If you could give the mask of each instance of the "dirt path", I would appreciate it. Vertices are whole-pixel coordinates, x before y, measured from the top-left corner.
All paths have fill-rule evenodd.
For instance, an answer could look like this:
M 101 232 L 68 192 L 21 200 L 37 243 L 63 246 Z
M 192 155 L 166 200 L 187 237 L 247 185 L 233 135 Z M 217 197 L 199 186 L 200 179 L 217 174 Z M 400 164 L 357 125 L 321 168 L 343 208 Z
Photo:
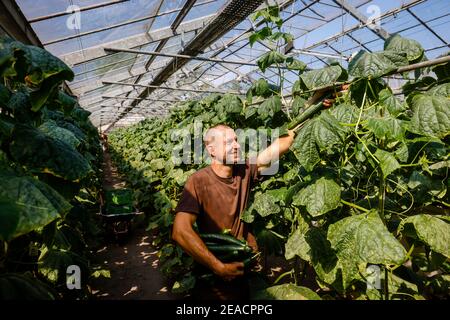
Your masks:
M 125 183 L 121 178 L 116 167 L 112 164 L 111 157 L 109 153 L 105 151 L 104 156 L 103 169 L 104 175 L 103 188 L 106 190 L 125 188 Z
M 102 245 L 98 249 L 93 252 L 94 259 L 93 263 L 101 269 L 108 270 L 110 274 L 110 278 L 100 277 L 93 280 L 91 286 L 91 291 L 96 299 L 105 299 L 162 300 L 171 300 L 178 297 L 171 293 L 162 274 L 159 270 L 159 260 L 157 256 L 157 250 L 151 245 L 152 241 L 152 235 L 144 230 L 144 226 L 139 226 L 132 222 L 131 233 L 124 241 L 119 242 L 113 237 L 104 238 Z M 126 186 L 112 162 L 109 153 L 105 152 L 103 165 L 104 173 L 104 177 L 103 188 L 107 190 L 123 188 Z
M 177 298 L 176 295 L 171 294 L 169 289 L 163 276 L 159 270 L 159 261 L 157 255 L 157 251 L 151 244 L 152 240 L 150 235 L 142 228 L 133 231 L 128 242 L 124 244 L 119 244 L 112 241 L 106 244 L 94 253 L 96 258 L 94 262 L 101 266 L 101 269 L 109 270 L 111 278 L 107 278 L 101 277 L 94 280 L 91 287 L 93 295 L 99 299 L 106 299 L 123 300 L 127 299 L 138 300 L 172 300 Z

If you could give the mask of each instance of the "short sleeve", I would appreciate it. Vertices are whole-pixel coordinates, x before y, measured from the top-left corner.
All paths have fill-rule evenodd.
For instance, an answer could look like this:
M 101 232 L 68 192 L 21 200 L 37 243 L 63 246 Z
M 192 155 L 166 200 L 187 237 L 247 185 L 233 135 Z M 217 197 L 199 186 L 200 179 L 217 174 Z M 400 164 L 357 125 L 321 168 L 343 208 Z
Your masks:
M 186 182 L 180 199 L 176 208 L 175 209 L 175 213 L 180 212 L 187 212 L 196 214 L 200 214 L 201 210 L 201 202 L 198 195 L 197 191 L 195 187 L 195 180 L 192 175 Z

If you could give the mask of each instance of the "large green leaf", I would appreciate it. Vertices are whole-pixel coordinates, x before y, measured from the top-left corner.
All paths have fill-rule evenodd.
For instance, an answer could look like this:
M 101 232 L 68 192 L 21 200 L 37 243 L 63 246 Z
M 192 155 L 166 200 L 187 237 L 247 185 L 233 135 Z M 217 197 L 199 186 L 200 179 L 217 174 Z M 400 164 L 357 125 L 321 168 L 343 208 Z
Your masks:
M 361 214 L 345 218 L 331 225 L 328 230 L 328 239 L 335 250 L 339 260 L 343 267 L 342 272 L 344 283 L 344 287 L 348 286 L 349 280 L 355 278 L 358 273 L 358 266 L 369 263 L 373 264 L 396 265 L 402 264 L 406 256 L 406 252 L 404 248 L 392 234 L 388 230 L 384 225 L 377 212 L 373 210 L 366 214 Z
M 301 164 L 305 167 L 306 170 L 311 171 L 315 165 L 320 159 L 319 154 L 319 150 L 325 150 L 329 153 L 334 152 L 333 146 L 342 144 L 346 133 L 346 129 L 338 121 L 329 111 L 323 112 L 317 117 L 309 121 L 300 130 L 291 148 Z
M 280 208 L 275 197 L 272 195 L 268 193 L 263 193 L 255 196 L 255 199 L 253 205 L 252 204 L 253 209 L 257 211 L 259 215 L 263 217 L 280 212 Z
M 298 133 L 291 147 L 295 155 L 300 163 L 307 171 L 311 171 L 314 167 L 320 160 L 319 152 L 316 144 L 314 130 L 314 123 L 310 120 Z
M 439 81 L 440 80 L 448 80 L 450 77 L 450 63 L 448 62 L 446 62 L 432 67 L 432 71 L 437 75 Z M 436 58 L 443 57 L 450 55 L 450 52 L 448 52 L 444 54 Z
M 392 154 L 392 153 L 379 149 L 377 149 L 376 153 L 375 151 L 375 156 L 379 161 L 380 166 L 382 171 L 385 178 L 394 171 L 400 168 L 400 164 L 398 162 Z
M 269 117 L 273 117 L 275 114 L 281 110 L 281 101 L 279 96 L 272 96 L 264 101 L 259 107 L 258 110 L 258 115 L 259 113 L 261 119 L 263 120 Z
M 434 197 L 441 198 L 446 194 L 447 189 L 442 181 L 438 179 L 433 179 L 429 177 L 424 173 L 414 170 L 409 177 L 408 186 L 412 191 L 416 202 L 421 203 L 427 202 L 430 198 L 430 196 Z
M 367 123 L 366 127 L 371 130 L 378 139 L 403 140 L 404 136 L 406 130 L 402 120 L 397 119 L 389 116 L 374 118 L 370 118 Z
M 31 99 L 29 94 L 26 89 L 22 88 L 13 94 L 8 102 L 7 107 L 10 111 L 11 110 L 15 120 L 21 123 L 32 123 L 40 118 L 40 114 L 31 111 Z
M 44 283 L 40 281 L 33 277 L 16 273 L 4 273 L 0 275 L 0 300 L 4 301 L 7 300 L 28 300 L 32 301 L 41 300 L 55 300 L 55 296 Z
M 237 96 L 232 94 L 225 94 L 219 101 L 216 105 L 216 110 L 217 110 L 219 114 L 224 112 L 229 113 L 240 113 L 242 110 L 242 103 L 241 99 Z
M 4 197 L 0 195 L 0 240 L 9 241 L 13 236 L 17 228 L 19 221 L 22 209 L 21 207 L 11 200 Z
M 424 50 L 418 42 L 414 40 L 401 37 L 398 33 L 389 37 L 385 42 L 384 46 L 384 50 L 388 50 L 406 54 L 408 61 L 412 62 L 417 60 L 423 56 Z
M 18 222 L 13 231 L 8 227 L 7 231 L 9 240 L 11 239 L 34 230 L 41 228 L 68 211 L 72 207 L 68 202 L 53 189 L 47 185 L 31 177 L 21 177 L 9 172 L 4 172 L 0 174 L 0 197 L 9 203 L 8 205 L 12 205 L 13 213 L 19 217 L 15 218 L 9 215 L 8 220 L 12 226 L 17 218 Z
M 346 71 L 339 65 L 330 65 L 332 66 L 325 67 L 321 69 L 308 71 L 302 74 L 300 77 L 303 82 L 308 90 L 313 90 L 325 86 L 331 85 L 340 80 L 346 80 Z
M 331 113 L 341 125 L 341 129 L 348 131 L 352 129 L 350 126 L 345 126 L 348 125 L 355 124 L 358 118 L 359 112 L 359 108 L 352 104 L 343 103 L 343 104 L 336 105 L 334 106 L 329 110 Z
M 50 282 L 53 284 L 61 284 L 65 285 L 66 283 L 67 276 L 66 272 L 68 267 L 72 265 L 76 265 L 80 267 L 81 271 L 81 276 L 85 276 L 85 275 L 88 270 L 85 260 L 73 252 L 65 250 L 61 250 L 54 248 L 48 248 L 47 246 L 43 246 L 39 259 L 38 272 Z
M 342 144 L 345 134 L 345 130 L 331 113 L 327 111 L 321 113 L 318 117 L 314 119 L 314 135 L 317 146 L 322 150 L 330 150 L 331 146 Z
M 320 296 L 309 288 L 296 285 L 289 283 L 285 284 L 269 287 L 258 293 L 255 299 L 272 300 L 321 300 Z
M 58 139 L 73 147 L 75 149 L 80 145 L 81 141 L 77 139 L 77 137 L 70 131 L 64 128 L 59 127 L 56 123 L 55 121 L 49 120 L 45 122 L 38 128 L 41 131 L 54 139 Z
M 44 109 L 43 112 L 45 120 L 52 120 L 56 122 L 57 126 L 68 130 L 72 132 L 79 141 L 85 142 L 90 134 L 89 132 L 85 132 L 78 126 L 75 120 L 65 116 L 63 112 L 59 111 L 48 110 Z M 97 138 L 97 135 L 94 136 Z
M 40 131 L 32 127 L 21 125 L 16 125 L 12 138 L 12 142 L 10 146 L 11 154 L 15 160 L 31 169 L 52 174 L 52 175 L 63 178 L 67 180 L 76 182 L 88 175 L 92 170 L 87 160 L 71 146 L 60 140 L 52 138 Z
M 272 29 L 269 27 L 267 26 L 251 34 L 249 38 L 249 43 L 251 48 L 256 41 L 264 40 L 271 35 L 272 35 Z
M 286 67 L 290 70 L 302 71 L 306 69 L 307 65 L 303 62 L 299 60 L 295 59 L 291 57 L 288 57 L 286 60 Z
M 450 134 L 450 102 L 446 97 L 440 96 L 433 96 L 425 94 L 417 94 L 411 100 L 412 107 L 414 113 L 411 120 L 411 130 L 417 133 L 428 136 L 440 138 L 443 138 Z
M 87 122 L 88 120 L 88 118 L 91 113 L 91 112 L 86 110 L 82 108 L 77 105 L 75 105 L 75 106 L 71 112 L 71 117 L 75 119 L 77 121 L 82 123 L 83 122 Z
M 58 93 L 57 101 L 59 102 L 62 107 L 62 108 L 66 113 L 70 113 L 73 109 L 77 103 L 77 100 L 74 98 L 68 95 L 67 94 L 60 90 Z
M 450 258 L 450 224 L 436 217 L 426 214 L 418 214 L 408 218 L 402 221 L 402 226 L 409 223 L 413 224 L 419 239 L 431 247 L 431 249 L 449 258 Z
M 430 90 L 427 91 L 428 94 L 442 96 L 446 96 L 444 97 L 450 98 L 450 83 L 446 83 L 432 87 Z
M 156 159 L 154 159 L 150 161 L 150 166 L 153 171 L 155 171 L 164 169 L 166 161 L 164 159 L 160 158 Z
M 247 98 L 251 98 L 253 96 L 260 96 L 266 98 L 271 96 L 277 93 L 280 89 L 276 86 L 267 82 L 267 80 L 261 78 L 252 84 L 247 93 Z
M 0 107 L 6 107 L 9 100 L 11 96 L 11 94 L 8 88 L 7 88 L 2 84 L 0 82 Z
M 14 40 L 9 37 L 5 36 L 0 36 L 0 76 L 3 77 L 12 77 L 18 75 L 15 71 L 13 66 L 15 61 L 13 52 L 10 49 L 10 43 Z
M 287 57 L 277 51 L 269 51 L 261 56 L 257 61 L 257 63 L 259 67 L 263 73 L 265 72 L 267 68 L 275 64 L 275 65 L 279 65 L 284 63 Z
M 402 55 L 398 53 L 391 51 L 386 51 L 369 53 L 364 51 L 361 51 L 350 61 L 348 69 L 349 74 L 354 77 L 367 78 L 371 79 L 380 77 L 388 73 L 397 69 L 398 67 L 408 65 L 408 60 Z
M 2 140 L 8 138 L 12 135 L 14 127 L 13 119 L 11 118 L 0 114 L 0 142 L 1 144 Z
M 407 107 L 406 103 L 401 102 L 395 97 L 390 89 L 384 89 L 379 92 L 379 102 L 380 104 L 385 106 L 391 115 L 396 116 L 400 113 L 404 111 Z
M 340 203 L 340 198 L 341 192 L 340 187 L 337 183 L 330 179 L 323 177 L 299 191 L 294 197 L 293 204 L 298 206 L 299 205 L 306 206 L 308 213 L 315 217 L 322 215 L 338 207 Z
M 285 255 L 286 259 L 291 259 L 296 255 L 302 259 L 309 262 L 314 268 L 318 276 L 326 283 L 331 284 L 335 282 L 336 278 L 336 272 L 338 268 L 338 264 L 337 258 L 331 247 L 330 243 L 327 239 L 323 231 L 318 228 L 307 228 L 305 231 L 304 228 L 298 228 L 289 238 L 285 246 Z
M 59 84 L 64 80 L 73 81 L 74 74 L 70 68 L 63 62 L 44 49 L 38 47 L 26 45 L 16 41 L 8 43 L 9 48 L 18 60 L 15 65 L 16 70 L 19 75 L 24 76 L 21 81 L 24 79 L 28 86 L 34 90 L 30 93 L 31 98 L 32 110 L 35 111 L 39 110 L 54 92 Z

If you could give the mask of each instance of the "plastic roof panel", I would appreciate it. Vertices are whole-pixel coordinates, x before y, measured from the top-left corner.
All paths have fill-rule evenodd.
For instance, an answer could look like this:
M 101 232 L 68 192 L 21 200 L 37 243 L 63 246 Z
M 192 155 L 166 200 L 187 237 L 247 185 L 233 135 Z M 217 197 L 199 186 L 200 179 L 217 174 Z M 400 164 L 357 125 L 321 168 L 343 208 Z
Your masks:
M 220 10 L 226 2 L 226 0 L 216 0 L 216 1 L 205 5 L 201 7 L 201 10 L 190 10 L 185 19 L 187 21 L 199 18 L 203 16 L 212 14 Z
M 155 10 L 156 1 L 138 1 L 132 0 L 108 6 L 79 12 L 80 22 L 80 29 L 68 28 L 67 25 L 70 15 L 61 16 L 33 23 L 33 28 L 39 33 L 43 34 L 42 42 L 46 42 L 74 35 L 78 33 L 83 33 L 102 28 L 107 28 L 110 26 L 129 21 L 133 19 L 137 19 L 147 15 Z M 117 32 L 119 28 L 110 28 L 109 32 Z M 152 21 L 146 21 L 145 24 L 148 24 Z
M 16 1 L 20 6 L 22 11 L 27 19 L 30 20 L 34 18 L 47 15 L 66 11 L 67 7 L 71 5 L 69 0 L 48 0 L 44 1 L 28 0 L 18 0 Z M 97 0 L 93 2 L 98 2 Z
M 105 5 L 81 12 L 81 30 L 72 30 L 66 26 L 68 14 L 30 23 L 42 43 L 68 37 L 74 38 L 46 45 L 46 49 L 71 64 L 76 75 L 74 81 L 68 84 L 74 93 L 79 95 L 81 106 L 91 110 L 100 110 L 91 116 L 96 124 L 112 121 L 123 108 L 132 104 L 132 99 L 102 99 L 106 95 L 137 98 L 146 88 L 117 85 L 104 85 L 101 81 L 115 81 L 131 83 L 150 84 L 162 69 L 172 58 L 120 52 L 106 55 L 102 49 L 106 46 L 129 48 L 146 51 L 154 51 L 158 49 L 166 53 L 178 53 L 195 38 L 195 33 L 208 28 L 209 15 L 218 13 L 229 0 L 197 0 L 183 18 L 176 32 L 184 36 L 175 35 L 170 27 L 189 0 L 48 0 L 44 1 L 28 0 L 16 0 L 28 20 L 63 12 L 72 4 L 84 8 L 94 5 Z M 447 0 L 347 0 L 342 3 L 356 8 L 357 12 L 349 12 L 339 5 L 339 0 L 275 0 L 283 6 L 282 17 L 289 20 L 283 25 L 283 31 L 293 33 L 295 49 L 315 51 L 324 54 L 349 56 L 360 49 L 382 50 L 384 39 L 364 25 L 358 18 L 367 19 L 378 10 L 382 14 L 414 2 L 409 10 L 402 9 L 382 19 L 381 27 L 390 34 L 398 32 L 402 35 L 419 41 L 425 48 L 429 59 L 448 52 L 450 37 L 447 29 L 450 21 L 450 7 Z M 275 71 L 269 68 L 263 75 L 256 66 L 228 64 L 190 60 L 179 70 L 174 69 L 163 85 L 194 89 L 209 89 L 246 90 L 250 82 L 263 77 L 273 82 L 278 81 Z M 266 46 L 256 42 L 251 48 L 246 33 L 254 24 L 247 17 L 216 40 L 198 56 L 229 60 L 242 60 L 255 63 L 258 58 L 268 50 Z M 200 92 L 192 92 L 157 89 L 146 98 L 153 99 L 177 99 L 199 98 L 208 94 Z M 141 100 L 131 112 L 164 115 L 172 104 Z M 308 68 L 322 68 L 329 58 L 307 54 L 296 54 L 296 58 L 308 64 Z M 284 72 L 285 79 L 283 92 L 288 92 L 298 77 L 295 72 Z M 126 125 L 142 118 L 130 113 L 130 116 L 119 121 L 118 125 Z M 98 31 L 88 35 L 79 35 L 93 30 Z M 422 20 L 426 25 L 421 24 L 413 15 Z M 104 109 L 104 106 L 123 106 Z M 125 25 L 118 27 L 113 26 L 121 23 Z M 344 66 L 347 61 L 340 60 Z

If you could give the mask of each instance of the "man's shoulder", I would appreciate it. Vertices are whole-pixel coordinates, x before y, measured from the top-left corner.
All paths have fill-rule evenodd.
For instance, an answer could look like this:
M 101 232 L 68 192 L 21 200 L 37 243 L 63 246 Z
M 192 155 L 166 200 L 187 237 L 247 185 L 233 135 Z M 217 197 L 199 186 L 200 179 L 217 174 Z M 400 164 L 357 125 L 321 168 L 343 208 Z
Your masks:
M 195 182 L 200 181 L 204 179 L 209 175 L 209 166 L 203 168 L 198 170 L 189 176 L 188 180 L 192 181 L 190 182 Z

